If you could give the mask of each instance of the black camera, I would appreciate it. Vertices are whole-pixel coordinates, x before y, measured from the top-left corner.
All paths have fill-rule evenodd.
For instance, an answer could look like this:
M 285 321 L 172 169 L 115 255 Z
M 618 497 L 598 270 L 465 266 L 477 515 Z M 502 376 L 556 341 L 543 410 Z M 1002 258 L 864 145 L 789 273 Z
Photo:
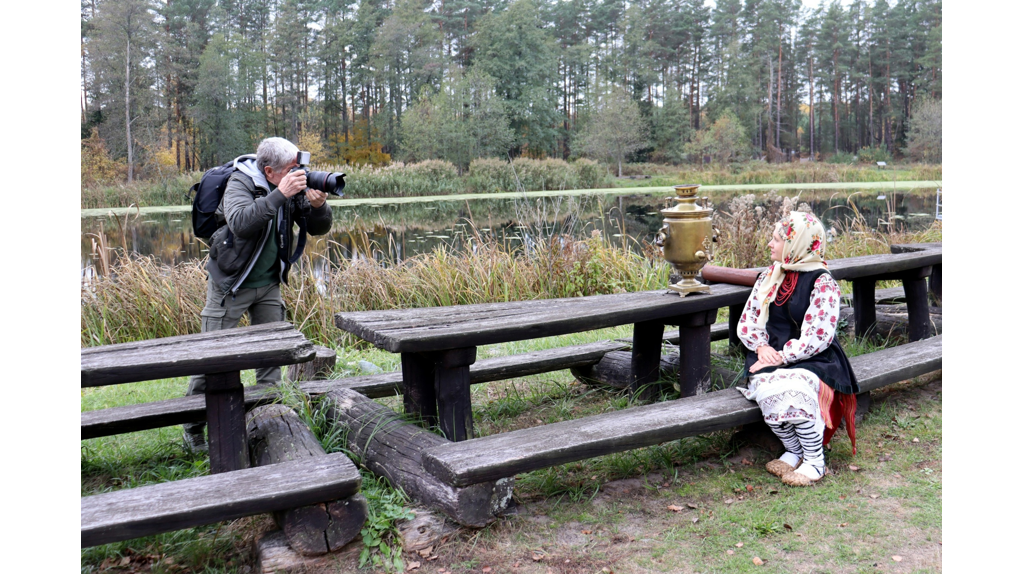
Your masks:
M 297 154 L 296 161 L 299 165 L 289 170 L 292 172 L 299 170 L 305 171 L 307 182 L 307 187 L 340 197 L 345 196 L 341 191 L 345 186 L 345 173 L 337 173 L 317 171 L 310 171 L 308 167 L 310 159 L 310 152 L 300 151 Z

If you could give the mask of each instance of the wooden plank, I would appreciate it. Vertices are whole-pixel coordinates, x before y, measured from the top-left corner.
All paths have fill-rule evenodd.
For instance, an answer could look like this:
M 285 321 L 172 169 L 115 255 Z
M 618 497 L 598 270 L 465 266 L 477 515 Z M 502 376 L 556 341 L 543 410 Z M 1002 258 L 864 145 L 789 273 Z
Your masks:
M 658 390 L 655 385 L 659 378 L 659 368 L 661 359 L 662 342 L 665 324 L 660 321 L 646 321 L 634 324 L 634 334 L 630 365 L 630 392 L 635 396 L 639 396 L 642 400 L 649 401 L 656 399 Z
M 360 474 L 342 452 L 310 460 L 290 462 L 152 485 L 83 497 L 81 501 L 81 547 L 88 547 L 254 515 L 293 508 L 348 497 L 358 492 L 361 482 Z
M 315 356 L 314 346 L 288 322 L 276 322 L 262 325 L 97 347 L 81 349 L 81 387 L 89 387 L 212 373 L 279 366 L 308 361 Z
M 678 378 L 681 396 L 686 397 L 704 393 L 710 388 L 710 324 L 715 321 L 716 309 L 702 312 L 690 314 L 680 318 L 679 331 L 680 335 L 679 354 L 681 358 Z
M 205 397 L 197 395 L 147 403 L 81 412 L 81 440 L 205 420 Z M 602 341 L 587 344 L 550 349 L 502 357 L 483 359 L 470 366 L 470 380 L 472 384 L 501 380 L 590 365 L 600 360 L 606 353 L 630 348 L 626 342 Z M 318 396 L 333 389 L 349 388 L 371 398 L 400 395 L 401 372 L 392 372 L 375 375 L 328 380 L 303 382 L 299 387 L 307 394 Z M 246 409 L 273 402 L 280 396 L 271 389 L 245 387 L 245 401 Z
M 239 371 L 227 373 L 211 373 L 206 375 L 207 387 L 205 394 L 209 442 L 210 470 L 212 474 L 240 470 L 248 467 L 249 457 L 246 430 L 244 396 L 244 388 L 241 383 Z
M 445 437 L 453 441 L 461 441 L 473 438 L 474 434 L 470 388 L 471 384 L 469 371 L 471 365 L 476 359 L 476 346 L 439 352 L 434 372 L 434 387 L 436 391 L 438 426 Z
M 761 420 L 760 410 L 755 403 L 746 399 L 734 388 L 716 392 L 550 424 L 431 448 L 422 454 L 424 468 L 448 484 L 461 486 L 513 476 L 520 473 L 622 451 L 649 446 L 685 437 L 734 427 Z M 866 391 L 933 371 L 941 368 L 941 336 L 852 358 L 850 362 L 863 390 Z
M 337 326 L 391 352 L 421 352 L 482 345 L 566 334 L 689 314 L 744 302 L 749 292 L 749 287 L 727 285 L 712 285 L 710 293 L 681 298 L 675 293 L 664 290 L 610 295 L 436 308 L 425 308 L 375 312 L 339 313 L 334 317 Z

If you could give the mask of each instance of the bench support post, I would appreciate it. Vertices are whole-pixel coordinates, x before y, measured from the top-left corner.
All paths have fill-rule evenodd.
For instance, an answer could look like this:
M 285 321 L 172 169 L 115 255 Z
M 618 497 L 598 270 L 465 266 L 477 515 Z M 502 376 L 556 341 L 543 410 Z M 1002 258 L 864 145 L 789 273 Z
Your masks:
M 447 439 L 460 442 L 474 437 L 473 427 L 469 367 L 476 359 L 476 346 L 437 352 L 434 373 L 434 387 L 437 399 L 438 424 Z
M 729 348 L 730 353 L 738 354 L 742 354 L 745 350 L 738 336 L 738 326 L 745 304 L 729 305 L 729 330 L 728 334 Z
M 932 266 L 932 272 L 929 278 L 929 289 L 936 306 L 941 306 L 942 294 L 942 264 Z
M 437 398 L 434 385 L 434 368 L 435 357 L 430 353 L 424 353 L 407 352 L 401 354 L 402 380 L 403 398 L 405 413 L 422 421 L 424 425 L 429 427 L 437 425 Z
M 240 378 L 240 371 L 206 374 L 206 410 L 209 439 L 210 473 L 214 474 L 248 468 L 249 462 L 245 415 L 244 391 Z
M 930 335 L 930 320 L 928 298 L 928 288 L 926 280 L 932 273 L 932 268 L 928 266 L 910 271 L 903 276 L 904 291 L 907 299 L 909 340 L 916 341 L 926 338 Z
M 866 337 L 872 333 L 876 324 L 875 299 L 875 287 L 876 279 L 871 276 L 852 280 L 853 288 L 853 307 L 854 329 L 856 337 Z
M 680 350 L 680 368 L 679 372 L 680 398 L 694 396 L 708 391 L 710 386 L 710 326 L 715 320 L 718 313 L 716 309 L 679 316 Z
M 639 392 L 641 399 L 647 401 L 654 400 L 657 396 L 655 385 L 660 375 L 661 348 L 664 329 L 664 323 L 660 321 L 645 321 L 634 324 L 634 331 L 631 362 L 630 391 L 635 397 Z

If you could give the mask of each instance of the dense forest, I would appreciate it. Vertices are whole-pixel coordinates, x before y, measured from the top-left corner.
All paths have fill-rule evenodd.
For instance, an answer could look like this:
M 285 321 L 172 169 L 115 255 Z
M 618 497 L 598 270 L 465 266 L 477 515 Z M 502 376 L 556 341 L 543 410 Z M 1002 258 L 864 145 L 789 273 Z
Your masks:
M 862 152 L 866 148 L 897 156 L 935 153 L 914 149 L 915 114 L 941 114 L 941 0 L 824 2 L 810 10 L 794 0 L 363 0 L 81 0 L 81 101 L 83 149 L 123 167 L 129 180 L 174 171 L 204 169 L 251 150 L 262 137 L 279 134 L 314 152 L 314 162 L 381 164 L 394 160 L 447 159 L 463 170 L 476 157 L 579 157 L 671 163 L 733 157 L 780 159 L 790 152 L 825 155 Z

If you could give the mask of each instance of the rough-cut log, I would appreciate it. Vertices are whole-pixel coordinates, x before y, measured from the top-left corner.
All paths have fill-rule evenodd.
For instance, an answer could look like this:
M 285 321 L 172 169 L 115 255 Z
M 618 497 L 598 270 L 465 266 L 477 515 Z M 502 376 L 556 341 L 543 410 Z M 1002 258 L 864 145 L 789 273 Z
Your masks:
M 341 568 L 347 571 L 356 571 L 360 553 L 364 547 L 361 539 L 353 541 L 340 550 L 331 554 L 312 557 L 299 554 L 291 548 L 285 535 L 281 530 L 275 530 L 264 533 L 254 541 L 254 553 L 256 557 L 256 572 L 260 574 L 306 574 L 316 572 L 336 572 Z
M 204 395 L 206 404 L 206 419 L 208 423 L 210 468 L 211 474 L 239 470 L 248 467 L 248 453 L 245 420 L 244 392 L 238 371 L 224 373 L 210 373 L 206 375 L 207 388 Z
M 286 365 L 310 360 L 314 355 L 313 345 L 288 322 L 276 322 L 262 325 L 81 349 L 81 387 L 90 387 L 210 373 L 226 372 Z
M 307 362 L 289 365 L 287 369 L 287 376 L 290 381 L 303 381 L 328 378 L 332 375 L 336 362 L 337 353 L 332 349 L 322 346 L 315 346 L 315 355 L 313 359 Z
M 423 467 L 449 485 L 463 486 L 575 461 L 647 446 L 742 425 L 760 420 L 760 408 L 733 389 L 725 390 L 535 427 L 430 448 L 423 455 Z M 850 362 L 863 392 L 942 368 L 942 336 L 920 341 L 851 358 Z
M 327 417 L 346 427 L 347 448 L 356 455 L 364 466 L 373 472 L 388 479 L 392 485 L 403 489 L 410 498 L 428 507 L 442 512 L 460 524 L 475 527 L 485 526 L 507 510 L 511 502 L 514 479 L 502 477 L 495 481 L 482 481 L 465 488 L 453 488 L 423 470 L 421 461 L 423 450 L 453 443 L 402 419 L 393 411 L 352 390 L 342 389 L 328 392 L 320 404 Z
M 283 531 L 292 548 L 302 555 L 314 556 L 338 550 L 358 535 L 367 516 L 367 502 L 363 496 L 358 494 L 343 500 L 338 500 L 276 512 L 274 516 L 276 522 Z M 253 466 L 264 466 L 326 456 L 326 453 L 312 432 L 291 408 L 277 403 L 259 407 L 250 412 L 247 424 L 247 431 L 250 438 L 250 452 Z
M 205 420 L 205 399 L 201 394 L 161 401 L 81 412 L 81 439 L 87 439 Z M 628 344 L 615 341 L 603 341 L 587 344 L 550 349 L 502 357 L 483 359 L 470 366 L 470 382 L 474 384 L 530 375 L 592 364 L 600 359 L 606 352 L 628 348 Z M 299 385 L 301 390 L 311 396 L 318 396 L 336 388 L 349 388 L 371 398 L 393 396 L 400 393 L 401 371 L 374 375 L 328 380 L 303 382 Z M 245 406 L 249 409 L 259 405 L 275 402 L 279 395 L 272 389 L 245 387 Z M 716 335 L 716 325 L 712 329 L 712 340 Z M 674 332 L 674 340 L 678 342 L 678 333 Z M 671 341 L 672 332 L 667 335 Z
M 909 322 L 907 309 L 905 305 L 877 305 L 876 310 L 876 316 L 874 333 L 880 337 L 908 336 L 909 328 Z M 938 307 L 929 307 L 930 325 L 929 336 L 942 333 L 942 310 Z M 853 310 L 844 306 L 840 311 L 840 321 L 846 320 L 844 331 L 848 333 L 855 333 L 855 319 Z
M 570 369 L 571 373 L 580 381 L 586 384 L 602 385 L 620 389 L 628 388 L 630 379 L 630 364 L 631 356 L 629 352 L 619 351 L 606 353 L 600 362 L 589 366 Z M 667 353 L 661 356 L 659 378 L 663 383 L 675 385 L 678 377 L 679 363 L 679 353 Z M 735 372 L 718 367 L 711 367 L 711 388 L 723 388 L 730 385 L 736 376 Z
M 186 479 L 81 497 L 81 546 L 85 547 L 114 542 L 259 514 L 349 497 L 357 493 L 361 484 L 361 476 L 343 453 L 334 453 L 321 457 Z
M 447 523 L 444 518 L 429 510 L 420 508 L 414 508 L 410 510 L 414 515 L 413 519 L 399 522 L 397 526 L 402 543 L 403 552 L 415 552 L 436 545 L 444 536 L 453 533 L 456 529 Z

